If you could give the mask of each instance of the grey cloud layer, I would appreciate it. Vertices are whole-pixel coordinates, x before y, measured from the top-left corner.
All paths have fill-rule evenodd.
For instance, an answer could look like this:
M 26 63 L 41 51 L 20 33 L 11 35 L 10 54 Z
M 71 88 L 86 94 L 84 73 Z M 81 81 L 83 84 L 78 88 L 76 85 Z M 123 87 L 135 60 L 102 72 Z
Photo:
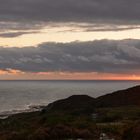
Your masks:
M 50 29 L 57 28 L 62 30 L 58 32 L 64 32 L 62 33 L 69 32 L 78 32 L 80 31 L 85 32 L 89 32 L 94 31 L 98 32 L 115 31 L 131 30 L 134 29 L 140 29 L 140 25 L 125 25 L 125 26 L 121 24 L 120 25 L 111 23 L 82 23 L 68 22 L 64 23 L 50 22 L 47 23 L 43 22 L 27 22 L 23 21 L 25 22 L 0 22 L 0 37 L 5 38 L 12 38 L 20 36 L 26 34 L 41 33 L 41 29 L 45 28 Z M 70 28 L 68 29 L 63 29 L 63 27 Z
M 73 25 L 84 30 L 81 31 L 120 31 L 125 30 L 136 29 L 140 28 L 140 0 L 0 0 L 0 37 L 14 37 L 19 36 L 27 33 L 22 30 L 38 30 L 48 25 L 53 27 L 53 23 L 57 23 L 56 26 L 59 27 L 58 23 L 62 23 L 62 27 L 65 23 L 69 23 L 69 27 L 71 27 L 71 23 L 75 23 Z M 16 34 L 12 34 L 7 30 L 21 30 Z M 5 34 L 1 33 L 4 31 L 8 32 Z M 123 27 L 119 25 L 126 25 Z
M 140 40 L 122 40 L 118 41 L 108 40 L 99 40 L 101 41 L 83 42 L 75 42 L 64 44 L 58 43 L 60 44 L 54 43 L 46 43 L 42 44 L 35 48 L 36 47 L 20 48 L 0 48 L 0 69 L 5 69 L 9 68 L 16 69 L 29 72 L 58 71 L 79 72 L 91 72 L 96 71 L 96 72 L 119 73 L 136 73 L 139 71 L 140 67 Z
M 0 33 L 0 37 L 5 38 L 12 38 L 20 36 L 25 34 L 29 34 L 38 33 L 37 31 L 27 31 L 29 32 L 25 31 L 21 31 L 17 32 L 12 32 Z
M 29 34 L 41 32 L 39 30 L 44 27 L 44 24 L 39 22 L 8 22 L 10 21 L 6 22 L 4 21 L 2 22 L 1 20 L 0 25 L 0 37 L 6 38 L 15 37 L 25 34 Z
M 116 20 L 127 21 L 126 23 L 129 21 L 135 22 L 139 22 L 140 16 L 140 1 L 138 0 L 0 0 L 0 19 L 3 20 L 19 20 L 23 19 L 27 20 L 31 20 L 52 21 L 58 21 L 62 22 L 69 21 L 83 21 L 81 22 L 85 21 L 104 20 L 104 21 L 109 20 Z

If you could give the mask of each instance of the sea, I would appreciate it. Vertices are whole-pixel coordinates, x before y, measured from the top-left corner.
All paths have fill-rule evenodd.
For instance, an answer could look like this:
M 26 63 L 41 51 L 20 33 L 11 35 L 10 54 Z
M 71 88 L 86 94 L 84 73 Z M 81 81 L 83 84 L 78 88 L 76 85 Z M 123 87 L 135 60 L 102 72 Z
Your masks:
M 138 85 L 140 85 L 140 81 L 100 81 L 102 80 L 98 81 L 95 80 L 91 81 L 85 80 L 87 81 L 69 80 L 71 81 L 65 80 L 54 80 L 48 81 L 50 80 L 42 81 L 38 81 L 40 80 L 34 81 L 27 81 L 23 80 L 13 81 L 9 80 L 11 81 L 0 81 L 0 118 L 5 118 L 5 116 L 22 112 L 28 112 L 38 110 L 52 102 L 61 99 L 66 98 L 72 95 L 83 95 L 83 94 L 91 96 L 96 98 L 97 97 L 104 95 L 108 93 L 111 93 L 115 91 L 124 89 Z

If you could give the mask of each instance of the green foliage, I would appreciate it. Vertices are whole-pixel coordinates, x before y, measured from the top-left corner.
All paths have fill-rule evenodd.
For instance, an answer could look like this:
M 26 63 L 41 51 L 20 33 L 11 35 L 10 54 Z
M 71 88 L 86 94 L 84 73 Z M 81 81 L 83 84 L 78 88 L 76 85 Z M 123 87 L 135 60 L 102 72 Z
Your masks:
M 138 122 L 140 114 L 140 108 L 132 106 L 130 107 L 106 108 L 99 108 L 94 111 L 98 114 L 97 117 L 97 121 L 93 120 L 92 116 L 91 114 L 87 114 L 79 113 L 76 114 L 72 112 L 63 112 L 63 111 L 45 112 L 47 111 L 41 112 L 23 113 L 12 116 L 7 119 L 3 120 L 0 120 L 0 140 L 37 140 L 56 139 L 65 138 L 63 139 L 72 138 L 79 138 L 77 137 L 85 138 L 89 138 L 93 139 L 94 137 L 99 138 L 99 133 L 103 133 L 102 132 L 116 136 L 122 137 L 123 139 L 128 140 L 132 139 L 135 136 L 133 135 L 137 136 L 137 139 L 140 138 L 139 135 L 140 130 L 138 126 L 134 122 Z

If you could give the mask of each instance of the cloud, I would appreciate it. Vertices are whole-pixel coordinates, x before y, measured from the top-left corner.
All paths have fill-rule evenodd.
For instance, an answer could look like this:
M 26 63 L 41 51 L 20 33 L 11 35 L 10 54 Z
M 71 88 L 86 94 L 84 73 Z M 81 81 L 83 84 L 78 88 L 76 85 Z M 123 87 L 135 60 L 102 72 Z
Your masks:
M 2 34 L 1 32 L 9 30 L 20 30 L 20 32 L 26 30 L 38 30 L 44 27 L 48 26 L 53 28 L 53 26 L 60 27 L 67 26 L 72 27 L 70 25 L 75 26 L 74 30 L 80 31 L 78 29 L 85 31 L 118 31 L 136 29 L 140 28 L 140 8 L 139 10 L 140 5 L 138 0 L 104 0 L 106 1 L 100 0 L 56 0 L 4 0 L 0 0 L 0 32 L 2 37 L 12 37 L 17 34 Z M 22 33 L 17 33 L 20 34 Z
M 52 0 L 0 0 L 0 29 L 5 29 L 9 28 L 13 30 L 14 29 L 19 30 L 17 29 L 22 29 L 26 30 L 34 28 L 39 29 L 37 28 L 42 28 L 42 26 L 50 25 L 53 23 L 63 23 L 61 24 L 68 23 L 73 23 L 78 26 L 77 24 L 85 23 L 84 28 L 88 31 L 104 31 L 121 30 L 139 28 L 140 22 L 140 4 L 139 0 L 104 0 L 106 1 L 100 0 L 58 0 L 60 1 Z M 130 25 L 127 27 L 117 27 L 120 25 Z M 82 27 L 84 26 L 83 25 L 79 25 Z
M 24 74 L 24 72 L 22 72 L 22 71 L 8 68 L 4 70 L 0 69 L 0 75 L 17 75 Z
M 22 21 L 18 22 L 20 21 L 2 21 L 4 20 L 0 21 L 0 29 L 1 33 L 3 31 L 11 30 L 16 31 L 14 30 L 18 31 L 16 30 L 22 30 L 22 31 L 26 30 L 30 30 L 39 29 L 42 27 L 44 27 L 44 24 L 40 22 L 36 22 L 32 21 L 28 22 Z
M 21 19 L 26 20 L 30 20 L 53 21 L 80 21 L 82 20 L 87 21 L 99 19 L 100 21 L 101 19 L 108 20 L 113 20 L 111 19 L 126 21 L 133 20 L 137 21 L 140 17 L 140 11 L 139 9 L 140 5 L 139 0 L 108 0 L 104 1 L 100 0 L 76 0 L 78 1 L 72 0 L 58 0 L 60 1 L 52 0 L 4 0 L 0 0 L 0 17 L 6 20 L 7 19 L 15 20 Z
M 38 33 L 40 31 L 36 32 L 38 31 L 19 31 L 17 32 L 8 32 L 0 33 L 0 37 L 5 38 L 12 38 L 20 36 L 25 34 L 29 34 Z
M 119 24 L 115 24 L 111 23 L 113 24 L 110 23 L 106 24 L 107 23 L 102 24 L 104 23 L 93 24 L 90 23 L 86 24 L 81 24 L 75 25 L 81 29 L 84 29 L 82 30 L 87 32 L 88 31 L 92 32 L 91 31 L 101 32 L 106 31 L 120 31 L 129 30 L 136 29 L 140 29 L 140 25 L 122 25 L 121 22 L 119 26 Z
M 0 48 L 0 69 L 6 70 L 7 68 L 21 70 L 19 71 L 30 72 L 80 72 L 115 73 L 127 73 L 131 74 L 136 73 L 134 74 L 139 73 L 140 65 L 140 40 L 136 40 L 129 39 L 125 40 L 120 40 L 116 41 L 112 40 L 100 40 L 87 42 L 83 42 L 59 43 L 45 43 L 41 44 L 37 47 L 17 48 L 16 47 L 10 48 Z
M 38 22 L 33 22 L 29 23 L 23 22 L 25 23 L 17 22 L 0 22 L 0 38 L 15 38 L 22 35 L 33 34 L 49 34 L 49 32 L 58 33 L 76 33 L 81 32 L 85 33 L 90 32 L 107 32 L 111 31 L 115 32 L 120 31 L 131 30 L 136 29 L 134 30 L 140 29 L 140 25 L 117 25 L 109 23 L 110 24 L 100 23 L 77 23 L 73 22 L 63 23 L 57 23 L 51 22 L 47 23 L 43 22 L 42 23 Z

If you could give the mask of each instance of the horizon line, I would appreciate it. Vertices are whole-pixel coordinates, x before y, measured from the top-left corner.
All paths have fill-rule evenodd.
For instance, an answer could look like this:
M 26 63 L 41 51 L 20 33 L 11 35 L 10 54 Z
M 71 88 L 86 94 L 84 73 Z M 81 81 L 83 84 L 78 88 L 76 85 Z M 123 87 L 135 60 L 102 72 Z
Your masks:
M 129 79 L 0 79 L 0 81 L 140 81 L 140 79 L 131 79 L 133 80 Z

